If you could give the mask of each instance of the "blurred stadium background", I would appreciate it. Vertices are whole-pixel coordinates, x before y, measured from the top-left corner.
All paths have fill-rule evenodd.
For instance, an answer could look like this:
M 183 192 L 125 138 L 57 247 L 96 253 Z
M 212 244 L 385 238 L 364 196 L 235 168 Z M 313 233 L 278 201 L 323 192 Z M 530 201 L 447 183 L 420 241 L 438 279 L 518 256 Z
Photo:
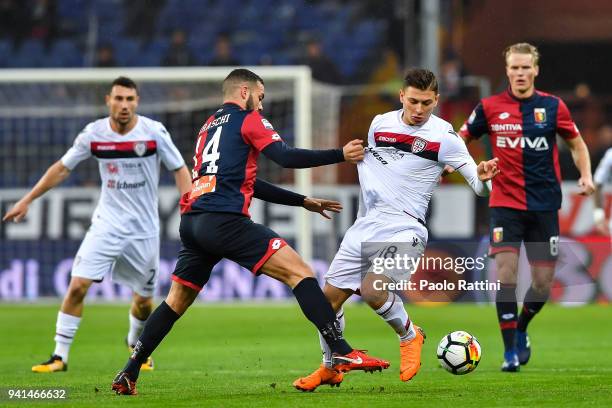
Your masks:
M 554 0 L 500 2 L 491 0 L 398 0 L 380 1 L 308 0 L 0 0 L 0 210 L 3 214 L 70 145 L 85 123 L 106 114 L 103 98 L 108 81 L 99 83 L 100 72 L 131 73 L 138 82 L 142 66 L 156 71 L 160 79 L 142 82 L 140 112 L 165 123 L 189 166 L 197 130 L 219 103 L 219 79 L 176 80 L 177 71 L 157 71 L 162 67 L 189 67 L 206 77 L 209 68 L 242 65 L 271 68 L 306 64 L 311 70 L 309 143 L 317 149 L 338 146 L 353 138 L 364 138 L 373 115 L 399 108 L 397 95 L 404 67 L 424 65 L 437 73 L 441 82 L 441 102 L 437 113 L 459 128 L 480 98 L 506 87 L 501 50 L 510 43 L 527 40 L 539 46 L 542 56 L 537 88 L 560 95 L 567 102 L 589 148 L 594 169 L 607 148 L 612 146 L 612 85 L 607 74 L 612 71 L 612 3 L 605 0 L 582 2 Z M 63 297 L 74 255 L 85 232 L 97 198 L 97 164 L 92 160 L 80 165 L 62 187 L 52 191 L 33 205 L 26 224 L 0 224 L 0 301 L 35 301 L 43 297 Z M 562 235 L 585 251 L 591 264 L 578 267 L 577 273 L 587 278 L 589 287 L 570 299 L 560 290 L 554 295 L 558 301 L 609 302 L 612 298 L 612 259 L 606 237 L 597 236 L 593 230 L 592 199 L 576 195 L 576 173 L 570 154 L 560 143 L 564 201 L 560 216 Z M 313 247 L 311 263 L 320 275 L 325 272 L 344 233 L 356 215 L 358 186 L 354 167 L 345 164 L 312 171 L 311 186 L 316 195 L 341 200 L 346 210 L 329 223 L 310 215 L 308 221 Z M 487 243 L 488 202 L 476 198 L 459 177 L 448 177 L 433 198 L 428 223 L 432 241 L 453 240 Z M 201 297 L 203 301 L 286 299 L 291 295 L 281 284 L 264 278 L 252 280 L 249 273 L 229 262 L 222 262 Z M 296 114 L 295 81 L 266 76 L 265 114 L 288 143 L 296 144 L 300 121 Z M 170 174 L 163 174 L 161 194 L 162 257 L 159 295 L 166 293 L 178 248 L 176 194 Z M 258 202 L 253 208 L 254 218 L 268 225 L 293 242 L 298 237 L 299 211 Z M 295 187 L 298 176 L 261 159 L 259 176 L 270 181 Z M 90 290 L 89 299 L 126 300 L 131 293 L 106 281 Z M 475 143 L 469 148 L 476 159 L 487 157 L 490 147 L 485 143 Z M 75 81 L 70 71 L 52 71 L 48 69 L 80 69 L 90 79 Z M 608 188 L 605 203 L 609 215 L 612 197 Z

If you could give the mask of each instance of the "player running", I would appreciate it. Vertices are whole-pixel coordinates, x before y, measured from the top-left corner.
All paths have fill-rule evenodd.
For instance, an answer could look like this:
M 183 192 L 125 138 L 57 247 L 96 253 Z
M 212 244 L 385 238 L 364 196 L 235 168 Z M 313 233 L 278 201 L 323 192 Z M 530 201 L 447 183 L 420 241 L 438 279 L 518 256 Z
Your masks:
M 343 149 L 319 150 L 307 150 L 288 147 L 266 119 L 260 115 L 264 93 L 264 82 L 258 75 L 246 69 L 235 69 L 223 81 L 224 104 L 201 128 L 196 146 L 191 191 L 183 196 L 180 232 L 182 244 L 168 297 L 162 302 L 149 319 L 126 366 L 113 380 L 112 389 L 119 394 L 134 395 L 141 365 L 169 332 L 173 325 L 192 303 L 209 279 L 213 266 L 223 258 L 229 259 L 252 271 L 254 275 L 265 274 L 286 284 L 291 288 L 304 314 L 317 328 L 331 349 L 334 367 L 340 371 L 381 369 L 388 367 L 389 363 L 369 356 L 363 352 L 352 348 L 343 338 L 334 312 L 323 294 L 311 269 L 281 237 L 269 228 L 251 221 L 248 210 L 253 196 L 288 205 L 302 205 L 304 196 L 286 192 L 267 183 L 255 182 L 259 152 L 284 167 L 299 168 L 312 167 L 348 161 L 354 163 L 363 158 L 363 146 L 359 140 L 350 141 Z
M 541 310 L 549 295 L 558 254 L 559 232 L 558 211 L 561 205 L 561 179 L 555 135 L 560 135 L 569 146 L 574 162 L 580 173 L 578 184 L 582 195 L 590 195 L 594 189 L 588 150 L 565 104 L 559 97 L 536 90 L 534 84 L 538 71 L 539 54 L 537 48 L 527 43 L 519 43 L 507 47 L 503 54 L 510 86 L 506 91 L 481 100 L 461 129 L 460 134 L 468 142 L 488 133 L 494 154 L 500 161 L 501 176 L 494 181 L 490 202 L 490 255 L 494 256 L 502 288 L 496 295 L 497 314 L 505 349 L 502 371 L 512 372 L 519 371 L 520 365 L 528 362 L 532 351 L 526 329 L 531 319 Z M 525 243 L 527 254 L 531 267 L 532 283 L 525 296 L 521 315 L 517 317 L 516 283 L 519 254 L 521 242 Z
M 169 133 L 161 123 L 136 114 L 139 98 L 137 85 L 130 78 L 120 77 L 113 81 L 105 102 L 109 109 L 109 117 L 89 123 L 77 137 L 73 145 L 59 161 L 52 165 L 34 187 L 6 213 L 3 220 L 20 221 L 25 217 L 32 202 L 67 178 L 78 163 L 93 156 L 98 160 L 102 183 L 100 199 L 92 217 L 92 223 L 75 257 L 69 286 L 57 317 L 55 341 L 56 345 L 49 361 L 31 367 L 34 373 L 66 372 L 70 347 L 81 322 L 85 296 L 93 282 L 100 282 L 109 271 L 112 281 L 126 285 L 134 291 L 129 316 L 128 346 L 134 346 L 152 310 L 152 300 L 159 269 L 159 244 L 158 189 L 160 161 L 174 174 L 175 182 L 181 194 L 189 191 L 191 182 L 187 168 Z M 143 361 L 142 370 L 153 370 L 153 360 Z
M 437 81 L 433 73 L 425 69 L 411 69 L 406 74 L 402 88 L 399 92 L 402 109 L 375 116 L 370 127 L 365 159 L 357 165 L 362 198 L 357 219 L 347 232 L 325 278 L 324 293 L 336 312 L 343 332 L 344 328 L 343 304 L 352 294 L 360 293 L 365 302 L 397 333 L 400 343 L 400 380 L 407 381 L 414 377 L 420 369 L 421 350 L 425 336 L 423 330 L 411 322 L 400 297 L 392 292 L 382 289 L 381 283 L 409 280 L 413 270 L 387 270 L 380 274 L 371 268 L 374 259 L 391 255 L 406 255 L 413 259 L 420 257 L 424 252 L 428 237 L 424 219 L 434 189 L 446 165 L 458 170 L 478 195 L 488 196 L 489 188 L 486 182 L 497 174 L 497 159 L 475 164 L 461 138 L 454 132 L 452 125 L 432 114 L 439 98 Z M 333 353 L 322 340 L 323 362 L 317 370 L 308 376 L 296 380 L 293 384 L 298 390 L 311 391 L 324 384 L 340 386 L 344 375 L 333 366 Z
M 604 206 L 603 191 L 602 191 L 605 184 L 612 182 L 612 147 L 606 151 L 606 153 L 600 162 L 594 174 L 594 180 L 596 187 L 594 198 L 595 205 L 594 218 L 595 226 L 599 232 L 605 235 L 612 235 L 612 219 L 606 221 Z

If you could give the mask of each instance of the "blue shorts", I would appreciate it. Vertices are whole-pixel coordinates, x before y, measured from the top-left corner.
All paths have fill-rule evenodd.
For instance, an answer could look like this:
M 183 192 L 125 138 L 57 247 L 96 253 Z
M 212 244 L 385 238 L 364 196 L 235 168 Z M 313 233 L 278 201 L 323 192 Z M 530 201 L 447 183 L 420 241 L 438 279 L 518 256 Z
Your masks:
M 180 234 L 182 245 L 176 266 L 171 278 L 179 283 L 197 290 L 201 290 L 209 279 L 214 265 L 224 258 L 232 260 L 257 275 L 266 261 L 278 250 L 288 244 L 276 233 L 268 227 L 256 223 L 246 216 L 238 214 L 226 213 L 205 212 L 193 214 L 185 214 L 181 217 Z

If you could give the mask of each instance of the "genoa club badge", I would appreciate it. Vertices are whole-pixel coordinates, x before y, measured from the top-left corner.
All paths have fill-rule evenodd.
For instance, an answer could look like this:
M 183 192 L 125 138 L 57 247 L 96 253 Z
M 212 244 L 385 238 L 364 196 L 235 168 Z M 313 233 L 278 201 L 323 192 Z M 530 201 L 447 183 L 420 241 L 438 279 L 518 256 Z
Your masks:
M 493 242 L 495 243 L 499 243 L 503 241 L 503 227 L 495 227 L 493 230 Z
M 546 122 L 546 109 L 544 108 L 535 108 L 534 110 L 534 114 L 535 122 L 538 123 L 542 123 Z

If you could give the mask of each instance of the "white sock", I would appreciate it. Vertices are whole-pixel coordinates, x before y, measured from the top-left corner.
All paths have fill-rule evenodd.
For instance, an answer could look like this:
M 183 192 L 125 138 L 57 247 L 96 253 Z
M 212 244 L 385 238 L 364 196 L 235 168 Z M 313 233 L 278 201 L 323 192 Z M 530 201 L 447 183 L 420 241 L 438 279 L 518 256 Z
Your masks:
M 407 314 L 402 301 L 400 297 L 393 293 L 389 292 L 387 301 L 378 309 L 374 311 L 385 320 L 393 329 L 398 335 L 401 342 L 407 341 L 413 339 L 416 335 L 414 327 Z
M 323 354 L 323 364 L 328 368 L 332 368 L 332 352 L 325 340 L 319 332 L 319 339 Z M 337 319 L 340 324 L 340 330 L 342 334 L 345 328 L 345 324 L 344 313 L 343 308 L 340 308 L 336 315 Z
M 59 311 L 56 324 L 56 334 L 54 338 L 56 345 L 55 350 L 53 354 L 61 357 L 64 363 L 67 363 L 70 347 L 80 323 L 81 317 L 70 315 Z
M 129 321 L 130 325 L 127 340 L 128 338 L 128 345 L 131 346 L 135 345 L 145 326 L 146 320 L 140 320 L 135 317 L 129 312 Z

